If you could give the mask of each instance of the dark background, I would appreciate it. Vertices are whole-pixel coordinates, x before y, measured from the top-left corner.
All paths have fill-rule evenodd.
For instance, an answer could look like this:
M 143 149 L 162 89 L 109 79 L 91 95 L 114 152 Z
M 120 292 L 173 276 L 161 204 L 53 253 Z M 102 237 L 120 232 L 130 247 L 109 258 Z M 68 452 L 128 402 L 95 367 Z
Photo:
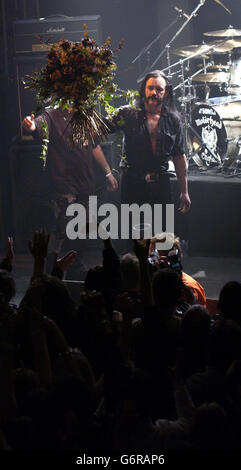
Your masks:
M 118 66 L 116 77 L 116 81 L 123 88 L 139 88 L 138 80 L 145 71 L 146 67 L 153 63 L 184 21 L 181 17 L 166 33 L 165 30 L 176 17 L 172 4 L 177 6 L 189 13 L 199 4 L 198 0 L 174 0 L 170 2 L 165 0 L 24 0 L 0 0 L 0 39 L 1 43 L 0 54 L 0 118 L 1 140 L 0 173 L 1 180 L 0 201 L 0 247 L 5 241 L 7 235 L 15 235 L 16 227 L 16 213 L 19 213 L 19 222 L 26 216 L 24 209 L 27 201 L 31 200 L 33 188 L 26 192 L 26 184 L 24 180 L 19 181 L 19 174 L 23 175 L 27 172 L 27 184 L 34 187 L 39 174 L 39 163 L 36 159 L 36 148 L 31 155 L 17 151 L 15 147 L 19 144 L 20 127 L 19 122 L 19 106 L 23 105 L 17 91 L 16 58 L 14 47 L 13 24 L 14 20 L 24 20 L 58 14 L 73 16 L 94 15 L 99 14 L 101 18 L 102 29 L 101 33 L 103 40 L 110 35 L 113 48 L 117 46 L 120 40 L 124 39 L 124 46 L 118 55 L 116 62 Z M 205 4 L 201 7 L 197 15 L 175 41 L 171 47 L 171 57 L 172 63 L 178 61 L 179 57 L 173 54 L 173 49 L 189 44 L 200 44 L 205 37 L 204 32 L 227 28 L 231 23 L 234 28 L 241 28 L 241 0 L 224 0 L 224 4 L 233 12 L 230 16 L 224 9 L 213 0 L 206 0 Z M 140 59 L 133 63 L 141 50 L 157 37 L 162 32 L 160 38 L 150 49 L 149 53 L 142 54 Z M 166 66 L 165 54 L 153 67 L 161 69 Z M 178 82 L 178 77 L 174 77 L 174 84 Z M 31 71 L 31 60 L 27 71 Z M 196 67 L 196 59 L 191 66 Z M 33 57 L 33 70 L 36 65 Z M 13 163 L 17 160 L 18 166 Z M 223 56 L 219 59 L 226 60 Z M 18 186 L 18 194 L 15 193 Z

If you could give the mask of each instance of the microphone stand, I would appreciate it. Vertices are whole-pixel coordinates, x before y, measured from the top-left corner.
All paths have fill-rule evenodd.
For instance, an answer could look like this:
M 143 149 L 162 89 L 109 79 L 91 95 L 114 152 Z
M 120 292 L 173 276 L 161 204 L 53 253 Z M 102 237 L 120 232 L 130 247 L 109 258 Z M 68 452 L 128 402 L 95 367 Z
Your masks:
M 139 67 L 139 74 L 140 72 L 140 59 L 143 54 L 148 53 L 153 44 L 154 44 L 159 40 L 161 36 L 167 32 L 171 27 L 175 25 L 181 15 L 179 13 L 174 20 L 163 30 L 162 30 L 154 40 L 142 49 L 139 53 L 132 61 L 132 63 L 135 63 L 138 59 Z M 142 74 L 142 76 L 146 73 L 149 68 L 149 62 L 147 67 Z M 139 78 L 137 81 L 138 83 L 138 80 L 141 81 Z
M 168 76 L 170 75 L 170 47 L 171 45 L 174 41 L 180 34 L 188 24 L 194 16 L 196 16 L 197 13 L 200 8 L 205 4 L 206 0 L 200 0 L 199 4 L 197 6 L 193 11 L 175 34 L 161 52 L 159 56 L 156 59 L 151 66 L 152 69 L 154 66 L 164 53 L 167 52 Z

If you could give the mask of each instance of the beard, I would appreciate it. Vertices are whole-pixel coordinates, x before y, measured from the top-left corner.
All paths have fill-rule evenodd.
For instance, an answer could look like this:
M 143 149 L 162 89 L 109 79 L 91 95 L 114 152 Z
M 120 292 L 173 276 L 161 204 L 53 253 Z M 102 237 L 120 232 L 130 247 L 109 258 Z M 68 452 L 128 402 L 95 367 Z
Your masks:
M 155 96 L 149 96 L 149 97 L 145 99 L 145 107 L 148 112 L 154 112 L 163 102 L 163 98 L 159 98 Z

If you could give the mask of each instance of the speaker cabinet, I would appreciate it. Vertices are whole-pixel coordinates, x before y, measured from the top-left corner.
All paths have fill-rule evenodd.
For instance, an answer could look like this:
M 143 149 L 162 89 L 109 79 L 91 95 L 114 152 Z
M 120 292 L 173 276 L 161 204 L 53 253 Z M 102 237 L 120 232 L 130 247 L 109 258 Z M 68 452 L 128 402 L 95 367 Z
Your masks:
M 16 251 L 25 253 L 28 249 L 28 240 L 32 237 L 33 231 L 42 228 L 49 230 L 53 216 L 53 212 L 47 190 L 47 181 L 42 162 L 40 159 L 41 150 L 41 146 L 30 141 L 29 143 L 25 142 L 17 143 L 11 146 L 9 155 L 10 159 L 11 191 L 12 195 L 12 214 L 15 245 Z

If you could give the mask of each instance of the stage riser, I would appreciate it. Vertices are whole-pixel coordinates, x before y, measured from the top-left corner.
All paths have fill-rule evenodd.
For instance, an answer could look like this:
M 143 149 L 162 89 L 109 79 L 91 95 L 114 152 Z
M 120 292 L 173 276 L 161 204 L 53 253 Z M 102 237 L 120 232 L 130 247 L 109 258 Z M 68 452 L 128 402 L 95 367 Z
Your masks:
M 178 219 L 179 222 L 178 227 L 180 232 L 186 236 L 189 241 L 189 255 L 237 256 L 241 256 L 241 179 L 236 177 L 228 179 L 221 176 L 214 177 L 201 175 L 199 176 L 189 176 L 189 190 L 192 203 L 189 213 L 185 216 Z M 174 180 L 173 185 L 174 192 L 177 197 L 177 182 Z
M 189 190 L 192 203 L 189 213 L 182 215 L 175 210 L 175 232 L 182 239 L 188 240 L 189 250 L 189 255 L 240 256 L 241 252 L 240 246 L 241 232 L 241 179 L 236 177 L 228 179 L 221 176 L 213 177 L 202 175 L 189 176 Z M 39 146 L 21 146 L 12 147 L 9 155 L 10 159 L 12 195 L 12 213 L 16 250 L 23 252 L 27 251 L 27 240 L 31 237 L 33 230 L 42 226 L 47 228 L 52 218 L 52 213 L 46 193 L 44 177 L 39 156 Z M 116 158 L 110 143 L 106 143 L 103 148 L 110 165 L 116 167 Z M 176 179 L 172 179 L 171 183 L 177 210 L 179 204 L 179 186 Z M 109 201 L 118 204 L 119 200 L 119 190 L 117 194 L 105 191 L 102 202 L 108 202 L 106 198 L 110 197 Z M 97 186 L 101 187 L 105 182 L 105 178 L 96 166 Z

